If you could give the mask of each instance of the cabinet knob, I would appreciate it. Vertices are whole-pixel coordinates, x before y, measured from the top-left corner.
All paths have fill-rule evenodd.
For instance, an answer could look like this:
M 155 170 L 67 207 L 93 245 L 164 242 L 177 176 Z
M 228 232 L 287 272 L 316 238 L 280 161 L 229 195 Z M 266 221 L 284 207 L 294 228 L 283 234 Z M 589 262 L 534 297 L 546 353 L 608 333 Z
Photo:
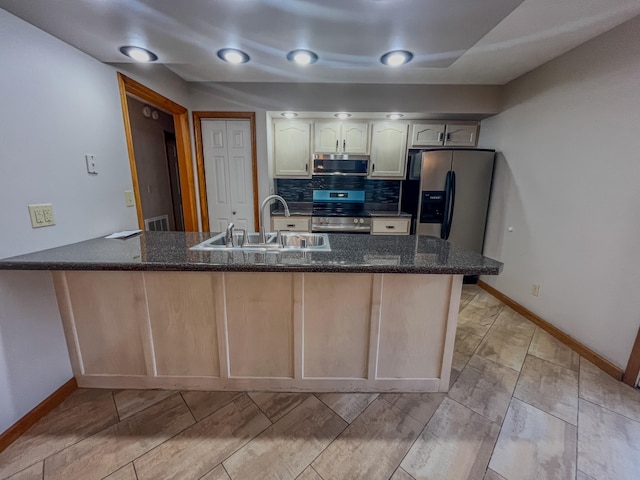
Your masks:
M 338 152 L 339 146 L 339 140 L 336 140 L 336 152 Z
M 372 173 L 375 172 L 375 164 L 376 163 L 372 164 Z
M 232 214 L 235 215 L 236 215 L 236 211 L 233 211 Z
M 343 152 L 347 151 L 346 150 L 346 140 L 343 140 Z
M 438 135 L 438 142 L 442 142 L 443 140 L 444 134 L 443 132 L 439 132 Z
M 305 166 L 305 171 L 309 172 L 308 171 L 308 163 L 306 163 Z

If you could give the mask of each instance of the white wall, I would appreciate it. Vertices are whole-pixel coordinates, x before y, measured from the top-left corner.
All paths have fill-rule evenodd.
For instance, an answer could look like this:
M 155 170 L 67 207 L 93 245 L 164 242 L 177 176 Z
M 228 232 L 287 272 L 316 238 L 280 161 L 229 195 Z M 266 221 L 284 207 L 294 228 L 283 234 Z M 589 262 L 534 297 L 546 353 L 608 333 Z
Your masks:
M 115 68 L 102 63 L 0 9 L 0 131 L 3 139 L 0 155 L 0 258 L 76 242 L 122 229 L 137 228 L 136 208 L 126 208 L 123 191 L 132 188 L 117 80 Z M 70 378 L 72 374 L 49 272 L 5 272 L 0 272 L 0 432 L 6 429 Z M 179 102 L 187 99 L 187 85 L 167 71 L 156 77 L 151 69 L 141 70 L 130 67 L 127 74 Z M 32 229 L 27 208 L 31 203 L 53 203 L 56 220 L 56 226 Z M 86 173 L 84 157 L 87 152 L 97 156 L 99 175 L 91 176 Z
M 575 49 L 509 84 L 506 89 L 504 112 L 482 122 L 482 145 L 499 150 L 484 254 L 505 262 L 504 272 L 496 277 L 486 276 L 483 280 L 621 367 L 625 368 L 640 321 L 637 290 L 640 282 L 640 71 L 640 16 Z M 531 283 L 541 284 L 539 298 L 530 295 Z

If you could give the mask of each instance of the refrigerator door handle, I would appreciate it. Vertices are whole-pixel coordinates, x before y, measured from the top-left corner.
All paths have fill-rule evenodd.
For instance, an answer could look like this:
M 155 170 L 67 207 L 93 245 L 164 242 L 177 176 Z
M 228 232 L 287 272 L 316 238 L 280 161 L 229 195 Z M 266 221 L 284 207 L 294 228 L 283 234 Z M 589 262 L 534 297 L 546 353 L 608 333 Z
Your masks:
M 448 236 L 449 227 L 448 229 L 448 223 L 450 216 L 449 214 L 451 197 L 450 193 L 451 191 L 451 177 L 452 171 L 448 171 L 446 175 L 445 182 L 445 192 L 444 190 L 445 202 L 443 216 L 443 220 L 441 226 L 440 238 L 446 240 Z
M 447 228 L 445 240 L 449 238 L 451 232 L 452 222 L 454 214 L 455 201 L 456 191 L 456 178 L 455 171 L 450 171 L 451 177 L 449 189 L 450 196 L 449 205 L 449 211 L 447 223 Z

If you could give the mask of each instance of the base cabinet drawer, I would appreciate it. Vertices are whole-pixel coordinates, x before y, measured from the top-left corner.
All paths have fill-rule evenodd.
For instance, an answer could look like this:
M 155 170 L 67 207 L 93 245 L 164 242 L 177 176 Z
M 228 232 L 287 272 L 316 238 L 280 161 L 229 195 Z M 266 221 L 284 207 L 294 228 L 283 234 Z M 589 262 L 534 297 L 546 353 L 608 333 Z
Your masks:
M 374 218 L 372 221 L 372 226 L 371 235 L 409 235 L 410 218 Z
M 311 221 L 310 217 L 301 217 L 298 216 L 294 217 L 272 217 L 272 231 L 310 231 L 310 225 Z

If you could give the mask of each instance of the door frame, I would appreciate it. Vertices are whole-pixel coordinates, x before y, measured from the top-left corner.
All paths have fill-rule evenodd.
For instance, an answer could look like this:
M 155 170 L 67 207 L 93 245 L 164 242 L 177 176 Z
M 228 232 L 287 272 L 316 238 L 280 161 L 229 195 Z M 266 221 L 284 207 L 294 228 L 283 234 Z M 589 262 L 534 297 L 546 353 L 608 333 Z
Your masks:
M 635 388 L 638 385 L 636 385 L 640 371 L 640 327 L 630 354 L 627 366 L 623 375 L 622 381 L 627 384 Z
M 184 225 L 185 231 L 199 231 L 199 227 L 196 203 L 196 193 L 193 170 L 188 112 L 187 108 L 178 104 L 140 83 L 117 71 L 120 95 L 129 160 L 134 192 L 139 229 L 144 229 L 144 223 L 135 157 L 127 97 L 129 94 L 154 105 L 168 112 L 173 115 L 179 169 Z
M 202 223 L 202 232 L 208 232 L 210 228 L 209 221 L 204 161 L 202 134 L 202 127 L 201 120 L 206 119 L 232 120 L 237 119 L 249 120 L 250 124 L 252 157 L 252 172 L 253 194 L 254 218 L 254 224 L 257 230 L 259 225 L 258 186 L 258 174 L 256 140 L 256 116 L 255 112 L 224 112 L 202 111 L 193 111 L 193 123 L 196 153 L 196 165 L 199 185 L 200 203 L 200 208 Z

